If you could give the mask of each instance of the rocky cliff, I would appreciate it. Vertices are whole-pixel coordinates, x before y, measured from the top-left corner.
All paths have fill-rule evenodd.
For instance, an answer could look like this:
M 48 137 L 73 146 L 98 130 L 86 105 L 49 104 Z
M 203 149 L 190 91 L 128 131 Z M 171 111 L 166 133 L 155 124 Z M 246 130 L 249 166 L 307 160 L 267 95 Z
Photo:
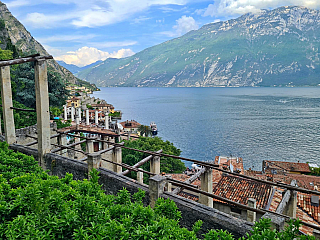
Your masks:
M 320 36 L 320 15 L 319 11 L 301 7 L 283 7 L 273 10 L 263 10 L 258 14 L 246 14 L 236 19 L 205 25 L 197 31 L 191 31 L 183 36 L 144 50 L 128 58 L 122 59 L 108 59 L 93 68 L 78 73 L 78 77 L 85 79 L 100 86 L 150 86 L 154 87 L 167 86 L 209 87 L 214 86 L 289 86 L 316 85 L 320 84 L 320 62 L 319 58 Z

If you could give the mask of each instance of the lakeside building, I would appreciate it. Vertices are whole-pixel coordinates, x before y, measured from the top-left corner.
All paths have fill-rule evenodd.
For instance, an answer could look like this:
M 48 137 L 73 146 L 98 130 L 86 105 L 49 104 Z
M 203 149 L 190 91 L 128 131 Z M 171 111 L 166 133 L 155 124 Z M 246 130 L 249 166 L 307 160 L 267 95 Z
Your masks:
M 283 188 L 278 187 L 233 175 L 215 170 L 212 170 L 212 176 L 213 188 L 212 193 L 216 195 L 248 206 L 249 199 L 254 199 L 257 208 L 273 211 L 276 211 L 282 201 L 285 201 L 284 196 L 287 190 Z M 309 164 L 305 163 L 298 163 L 279 161 L 264 161 L 262 171 L 244 170 L 242 158 L 230 157 L 216 156 L 214 162 L 220 166 L 218 167 L 227 171 L 237 173 L 253 177 L 258 179 L 288 184 L 295 184 L 296 186 L 311 190 L 316 190 L 320 189 L 320 176 L 305 175 L 310 173 Z M 319 196 L 297 192 L 296 199 L 293 203 L 296 217 L 305 222 L 320 226 L 320 211 Z M 214 208 L 238 218 L 246 220 L 248 216 L 247 211 L 226 202 L 218 200 L 213 198 L 213 208 Z M 187 180 L 198 171 L 192 171 L 187 171 L 183 174 L 167 174 L 176 180 L 183 181 Z M 199 201 L 199 195 L 190 191 L 181 191 L 179 195 L 194 201 Z M 315 229 L 302 225 L 300 228 L 300 234 L 312 235 Z M 199 178 L 190 184 L 200 188 L 201 183 Z M 262 214 L 256 214 L 257 219 L 261 218 Z
M 91 104 L 92 108 L 96 109 L 100 111 L 106 111 L 112 113 L 116 112 L 115 111 L 114 109 L 115 109 L 113 105 L 112 104 L 102 103 L 97 104 L 99 103 L 95 104 Z
M 76 97 L 72 97 L 68 100 L 67 101 L 67 108 L 71 108 L 72 107 L 76 108 L 80 107 L 80 98 Z
M 122 125 L 123 129 L 123 131 L 127 133 L 130 132 L 128 133 L 133 133 L 137 134 L 138 132 L 138 130 L 141 125 L 141 124 L 134 120 L 129 121 L 128 119 L 127 121 L 121 122 L 119 123 Z

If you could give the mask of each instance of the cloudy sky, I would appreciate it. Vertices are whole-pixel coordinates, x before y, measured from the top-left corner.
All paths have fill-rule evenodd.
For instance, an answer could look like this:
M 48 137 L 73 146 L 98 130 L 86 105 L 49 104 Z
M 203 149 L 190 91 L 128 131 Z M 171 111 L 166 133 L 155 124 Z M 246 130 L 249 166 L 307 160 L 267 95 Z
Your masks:
M 13 14 L 27 29 L 56 59 L 80 66 L 87 65 L 98 60 L 103 60 L 109 57 L 120 58 L 130 56 L 144 49 L 182 35 L 191 30 L 197 29 L 207 23 L 226 20 L 237 17 L 248 12 L 256 12 L 260 9 L 271 9 L 286 5 L 296 5 L 320 9 L 320 0 L 197 0 L 5 0 L 4 2 Z

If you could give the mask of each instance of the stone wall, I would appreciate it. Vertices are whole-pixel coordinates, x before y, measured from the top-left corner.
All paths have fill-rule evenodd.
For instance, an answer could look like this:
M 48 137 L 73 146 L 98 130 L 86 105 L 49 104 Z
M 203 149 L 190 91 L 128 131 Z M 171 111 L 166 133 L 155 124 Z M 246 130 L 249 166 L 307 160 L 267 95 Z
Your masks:
M 215 209 L 176 195 L 171 193 L 166 192 L 160 197 L 172 199 L 176 204 L 179 210 L 182 214 L 182 218 L 180 222 L 181 226 L 191 229 L 194 223 L 198 220 L 202 220 L 203 222 L 202 232 L 200 234 L 204 233 L 211 229 L 220 229 L 227 230 L 233 234 L 237 238 L 245 235 L 246 232 L 250 231 L 253 224 L 249 222 L 239 219 Z M 100 175 L 99 182 L 106 194 L 115 194 L 121 189 L 125 188 L 132 194 L 138 191 L 139 188 L 146 192 L 146 197 L 144 201 L 145 206 L 149 204 L 149 192 L 148 185 L 142 184 L 125 176 L 119 175 L 113 172 L 103 168 L 99 168 Z M 82 162 L 55 154 L 48 153 L 45 158 L 47 168 L 50 174 L 62 177 L 71 172 L 76 180 L 81 180 L 88 178 L 87 167 L 86 163 Z M 34 149 L 17 144 L 11 144 L 10 149 L 34 156 L 37 160 L 37 149 Z

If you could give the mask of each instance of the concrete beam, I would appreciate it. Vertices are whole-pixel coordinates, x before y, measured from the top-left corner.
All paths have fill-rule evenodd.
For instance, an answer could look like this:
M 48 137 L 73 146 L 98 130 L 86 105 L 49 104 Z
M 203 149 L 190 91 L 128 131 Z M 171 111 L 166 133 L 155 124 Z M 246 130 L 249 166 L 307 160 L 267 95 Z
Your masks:
M 66 134 L 60 134 L 58 137 L 58 144 L 62 146 L 63 146 L 67 145 L 67 141 Z M 67 157 L 67 149 L 62 149 L 60 153 L 62 156 Z
M 71 121 L 74 122 L 75 118 L 74 120 L 75 114 L 75 108 L 73 107 L 71 107 Z
M 10 67 L 8 66 L 4 66 L 6 67 L 1 67 L 0 71 L 1 79 L 1 89 L 2 103 L 3 111 L 4 125 L 5 137 L 6 141 L 8 144 L 12 144 L 16 142 L 15 127 L 14 122 L 13 109 L 10 108 L 13 107 L 12 100 L 11 80 L 10 77 Z
M 47 64 L 45 60 L 35 61 L 35 83 L 36 101 L 37 121 L 38 143 L 38 148 L 39 162 L 41 167 L 45 170 L 45 164 L 44 155 L 50 152 L 50 123 L 49 100 L 48 88 L 47 69 Z
M 112 161 L 118 163 L 122 163 L 122 151 L 121 147 L 115 147 L 113 150 Z M 122 172 L 122 166 L 121 166 L 114 164 L 113 165 L 113 171 L 119 174 Z
M 143 172 L 139 172 L 141 171 L 137 172 L 137 180 L 139 183 L 143 183 Z M 138 169 L 143 170 L 141 168 Z
M 67 107 L 68 106 L 64 105 L 64 120 L 68 120 L 67 113 Z
M 98 111 L 95 111 L 95 124 L 98 125 Z
M 89 109 L 87 109 L 86 112 L 86 124 L 87 126 L 90 125 L 89 118 Z
M 94 153 L 94 148 L 93 141 L 95 140 L 87 139 L 86 142 L 86 152 L 89 153 Z

